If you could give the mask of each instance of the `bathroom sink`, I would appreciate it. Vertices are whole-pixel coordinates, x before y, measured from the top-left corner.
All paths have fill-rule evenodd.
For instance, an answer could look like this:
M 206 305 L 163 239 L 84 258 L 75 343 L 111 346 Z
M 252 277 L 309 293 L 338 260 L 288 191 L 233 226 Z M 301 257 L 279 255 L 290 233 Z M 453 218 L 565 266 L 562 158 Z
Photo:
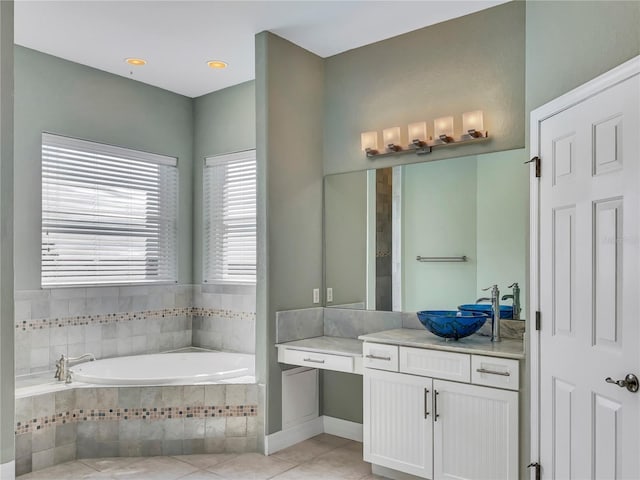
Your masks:
M 425 328 L 436 335 L 444 338 L 457 340 L 470 335 L 474 333 L 483 326 L 489 315 L 483 312 L 455 311 L 446 311 L 427 310 L 416 312 L 420 321 Z
M 463 312 L 478 312 L 487 314 L 489 318 L 493 318 L 493 316 L 491 304 L 485 303 L 480 304 L 466 304 L 458 306 L 458 309 Z M 513 319 L 513 307 L 506 305 L 500 305 L 500 315 L 501 319 Z

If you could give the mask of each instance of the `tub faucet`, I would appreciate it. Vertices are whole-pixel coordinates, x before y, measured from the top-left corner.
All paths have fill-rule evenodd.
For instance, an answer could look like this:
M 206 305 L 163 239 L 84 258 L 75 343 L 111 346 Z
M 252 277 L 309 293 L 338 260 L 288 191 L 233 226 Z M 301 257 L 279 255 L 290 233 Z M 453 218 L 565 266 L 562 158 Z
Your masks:
M 60 358 L 56 363 L 56 371 L 54 377 L 60 381 L 64 379 L 65 383 L 68 384 L 72 382 L 71 373 L 69 367 L 72 362 L 74 363 L 87 358 L 91 361 L 95 361 L 96 359 L 93 353 L 88 353 L 75 357 L 69 357 L 65 358 L 62 354 Z
M 493 317 L 492 324 L 492 329 L 491 342 L 501 342 L 500 331 L 500 295 L 499 290 L 497 285 L 493 285 L 482 290 L 485 291 L 491 290 L 491 299 Z
M 54 376 L 54 378 L 60 381 L 64 380 L 66 378 L 65 365 L 66 360 L 65 359 L 64 355 L 61 355 L 60 359 L 55 363 L 56 369 Z
M 501 300 L 506 300 L 510 298 L 513 299 L 513 320 L 519 320 L 521 311 L 520 302 L 520 289 L 517 282 L 516 282 L 511 285 L 507 288 L 513 288 L 513 294 L 503 295 Z

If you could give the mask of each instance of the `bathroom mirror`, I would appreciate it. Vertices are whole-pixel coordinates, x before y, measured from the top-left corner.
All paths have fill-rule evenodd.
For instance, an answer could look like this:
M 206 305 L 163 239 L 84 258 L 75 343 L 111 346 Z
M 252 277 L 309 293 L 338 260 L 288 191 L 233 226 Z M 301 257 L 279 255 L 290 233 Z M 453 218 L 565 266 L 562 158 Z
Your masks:
M 455 309 L 459 304 L 472 303 L 478 298 L 491 296 L 483 289 L 497 283 L 503 296 L 512 293 L 508 286 L 516 282 L 520 285 L 521 311 L 526 312 L 524 293 L 526 274 L 528 209 L 528 170 L 524 164 L 527 159 L 524 149 L 405 165 L 396 167 L 331 175 L 325 176 L 325 280 L 326 306 L 402 311 L 414 311 L 428 309 Z M 511 299 L 500 302 L 511 305 Z

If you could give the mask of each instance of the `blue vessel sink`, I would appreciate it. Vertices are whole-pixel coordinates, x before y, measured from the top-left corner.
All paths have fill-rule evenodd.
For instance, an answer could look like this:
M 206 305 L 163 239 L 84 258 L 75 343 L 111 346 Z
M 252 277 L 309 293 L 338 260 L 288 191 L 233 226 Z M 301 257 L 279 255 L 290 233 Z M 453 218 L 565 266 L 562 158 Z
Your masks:
M 456 340 L 471 335 L 481 328 L 489 316 L 487 313 L 482 312 L 448 311 L 425 310 L 417 312 L 418 318 L 425 328 L 434 334 L 443 338 Z
M 458 306 L 458 310 L 465 312 L 475 312 L 486 313 L 489 317 L 489 318 L 493 319 L 493 314 L 491 304 L 485 303 L 481 304 L 466 304 Z M 500 317 L 503 319 L 513 319 L 513 307 L 506 305 L 500 305 Z

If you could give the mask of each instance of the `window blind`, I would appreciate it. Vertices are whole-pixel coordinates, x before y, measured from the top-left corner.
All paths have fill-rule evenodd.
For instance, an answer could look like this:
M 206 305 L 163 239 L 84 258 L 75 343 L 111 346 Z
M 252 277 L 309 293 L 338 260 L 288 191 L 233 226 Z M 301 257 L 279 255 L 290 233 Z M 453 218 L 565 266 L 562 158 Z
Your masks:
M 204 173 L 204 281 L 212 283 L 255 283 L 256 279 L 256 161 L 255 150 L 205 158 Z
M 136 151 L 118 147 L 44 133 L 42 137 L 42 235 L 41 280 L 43 286 L 92 285 L 167 282 L 174 282 L 177 277 L 177 204 L 178 176 L 176 158 Z

